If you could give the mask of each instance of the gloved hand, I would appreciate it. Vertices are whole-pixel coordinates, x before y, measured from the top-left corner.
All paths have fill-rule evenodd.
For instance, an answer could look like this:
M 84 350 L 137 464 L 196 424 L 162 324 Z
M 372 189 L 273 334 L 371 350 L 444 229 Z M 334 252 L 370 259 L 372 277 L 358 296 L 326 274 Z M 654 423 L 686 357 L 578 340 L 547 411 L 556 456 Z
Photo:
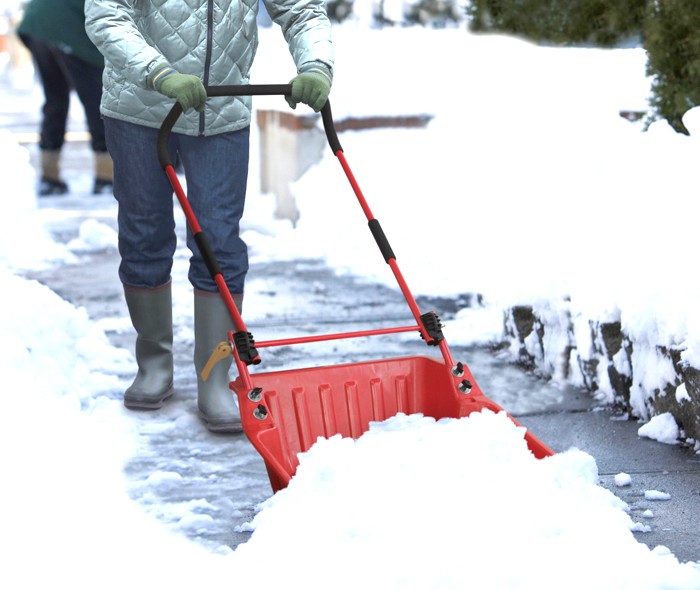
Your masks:
M 207 94 L 202 82 L 197 76 L 186 74 L 181 74 L 165 63 L 156 65 L 149 75 L 147 82 L 149 86 L 164 95 L 177 100 L 185 111 L 192 107 L 199 112 L 203 111 L 206 102 Z
M 315 64 L 300 72 L 291 82 L 292 88 L 292 92 L 290 96 L 284 96 L 291 108 L 295 109 L 299 102 L 303 103 L 311 107 L 315 112 L 319 112 L 327 102 L 331 87 L 332 77 L 330 70 L 324 65 L 320 64 Z

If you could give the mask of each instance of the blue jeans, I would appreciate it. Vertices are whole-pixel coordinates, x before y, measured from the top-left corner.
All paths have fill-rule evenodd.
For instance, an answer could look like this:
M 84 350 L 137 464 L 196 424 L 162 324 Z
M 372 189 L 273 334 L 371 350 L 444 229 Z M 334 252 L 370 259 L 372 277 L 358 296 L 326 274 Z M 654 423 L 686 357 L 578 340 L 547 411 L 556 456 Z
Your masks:
M 155 288 L 170 281 L 176 242 L 173 196 L 173 189 L 158 161 L 156 147 L 157 130 L 111 118 L 105 118 L 107 146 L 114 162 L 114 194 L 118 204 L 118 240 L 121 259 L 118 275 L 124 285 L 139 288 Z M 248 267 L 247 247 L 239 236 L 239 225 L 244 208 L 249 158 L 249 127 L 239 131 L 204 137 L 171 134 L 169 145 L 172 162 L 180 161 L 184 168 L 189 202 L 204 234 L 208 239 L 231 294 L 242 294 Z M 187 245 L 192 253 L 188 277 L 190 282 L 197 289 L 214 292 L 217 288 L 187 227 Z

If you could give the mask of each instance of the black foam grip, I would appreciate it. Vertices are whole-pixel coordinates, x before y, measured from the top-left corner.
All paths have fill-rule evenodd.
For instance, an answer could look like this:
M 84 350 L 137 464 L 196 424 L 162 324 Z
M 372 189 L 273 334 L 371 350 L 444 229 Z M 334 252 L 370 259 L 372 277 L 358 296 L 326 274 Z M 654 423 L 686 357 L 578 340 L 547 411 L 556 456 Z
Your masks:
M 202 231 L 193 235 L 196 244 L 200 252 L 212 278 L 222 274 L 221 269 L 208 240 L 206 236 Z
M 390 259 L 394 259 L 396 258 L 385 234 L 384 233 L 378 220 L 372 218 L 368 224 L 376 242 L 386 262 L 388 263 Z

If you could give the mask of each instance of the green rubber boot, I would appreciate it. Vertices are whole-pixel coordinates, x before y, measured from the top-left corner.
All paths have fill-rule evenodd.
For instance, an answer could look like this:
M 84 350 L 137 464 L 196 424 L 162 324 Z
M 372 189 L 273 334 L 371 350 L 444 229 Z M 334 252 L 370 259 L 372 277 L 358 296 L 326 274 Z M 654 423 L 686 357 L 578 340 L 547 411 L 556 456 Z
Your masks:
M 229 370 L 232 363 L 232 355 L 218 362 L 211 371 L 206 381 L 202 380 L 202 371 L 219 343 L 227 340 L 228 332 L 234 329 L 233 322 L 226 306 L 219 293 L 207 292 L 195 289 L 194 298 L 194 322 L 195 332 L 194 365 L 197 373 L 198 393 L 197 399 L 200 416 L 210 431 L 226 433 L 242 433 L 241 420 L 236 398 L 229 386 Z M 242 295 L 233 295 L 234 301 L 239 311 L 242 307 Z
M 125 297 L 133 326 L 137 334 L 135 349 L 138 371 L 133 384 L 124 392 L 124 404 L 127 408 L 139 410 L 151 410 L 160 408 L 166 400 L 173 395 L 173 339 L 171 283 L 153 289 L 142 289 L 124 286 Z

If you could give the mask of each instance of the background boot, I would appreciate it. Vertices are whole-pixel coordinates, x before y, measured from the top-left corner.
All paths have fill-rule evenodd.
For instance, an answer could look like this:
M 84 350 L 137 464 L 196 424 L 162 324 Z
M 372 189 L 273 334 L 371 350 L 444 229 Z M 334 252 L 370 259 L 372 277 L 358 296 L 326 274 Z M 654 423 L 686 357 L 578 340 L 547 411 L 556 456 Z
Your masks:
M 112 194 L 113 190 L 113 162 L 109 152 L 94 152 L 95 172 L 95 177 L 93 189 L 93 194 L 97 195 L 104 194 Z
M 68 187 L 66 183 L 60 179 L 59 163 L 60 157 L 60 150 L 41 150 L 40 156 L 40 160 L 42 175 L 40 180 L 38 192 L 39 196 L 47 196 L 62 195 L 68 193 Z
M 124 392 L 124 405 L 131 409 L 156 409 L 161 407 L 164 401 L 173 395 L 173 339 L 171 283 L 155 289 L 141 289 L 124 286 L 124 292 L 132 323 L 137 335 L 135 349 L 138 371 L 133 384 Z
M 227 340 L 228 332 L 233 329 L 233 322 L 224 302 L 219 294 L 195 290 L 194 303 L 194 320 L 195 334 L 194 363 L 197 374 L 198 392 L 198 407 L 200 415 L 211 432 L 242 432 L 240 415 L 235 397 L 229 386 L 229 370 L 232 363 L 232 356 L 229 356 L 215 365 L 205 383 L 200 374 L 218 343 Z M 243 295 L 235 295 L 234 300 L 240 312 Z

